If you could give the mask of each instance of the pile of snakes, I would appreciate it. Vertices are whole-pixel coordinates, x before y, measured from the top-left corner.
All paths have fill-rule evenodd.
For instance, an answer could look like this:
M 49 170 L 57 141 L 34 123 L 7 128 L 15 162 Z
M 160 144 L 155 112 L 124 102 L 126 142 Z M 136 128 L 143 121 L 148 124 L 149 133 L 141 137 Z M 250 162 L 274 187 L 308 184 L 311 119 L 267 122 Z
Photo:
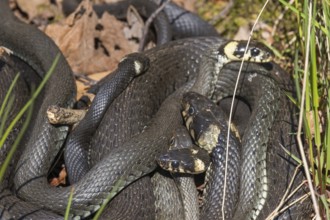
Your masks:
M 297 163 L 286 151 L 298 156 L 295 138 L 295 108 L 285 94 L 293 92 L 290 76 L 272 60 L 273 54 L 266 46 L 258 42 L 234 41 L 221 38 L 213 27 L 196 15 L 185 10 L 170 1 L 155 18 L 153 24 L 157 39 L 155 47 L 139 53 L 129 54 L 123 57 L 116 70 L 88 90 L 95 96 L 85 116 L 73 129 L 66 124 L 54 125 L 49 123 L 46 112 L 50 106 L 55 105 L 64 108 L 74 108 L 76 89 L 72 71 L 63 55 L 53 41 L 35 27 L 24 23 L 15 18 L 6 0 L 0 0 L 0 104 L 5 101 L 9 89 L 13 98 L 8 98 L 11 108 L 6 113 L 6 121 L 0 118 L 1 125 L 7 127 L 41 84 L 52 64 L 57 61 L 52 73 L 33 103 L 33 110 L 23 115 L 0 148 L 0 164 L 4 165 L 7 155 L 12 157 L 0 184 L 0 219 L 63 219 L 68 208 L 70 219 L 92 219 L 96 216 L 100 219 L 151 219 L 187 219 L 235 219 L 311 219 L 311 205 L 307 195 L 304 200 L 298 200 L 308 192 L 303 184 L 296 190 L 303 180 L 303 173 L 298 169 L 295 175 Z M 95 5 L 95 14 L 107 11 L 122 11 L 132 4 L 146 19 L 164 2 L 155 0 L 133 0 L 114 5 Z M 63 187 L 50 186 L 47 178 L 57 157 L 63 154 L 70 185 Z M 63 0 L 63 8 L 69 13 L 77 8 L 79 2 Z M 24 128 L 25 133 L 16 150 L 12 152 L 12 147 Z M 24 121 L 31 118 L 26 130 Z M 197 185 L 203 189 L 198 194 Z M 233 98 L 234 108 L 230 111 Z M 15 79 L 15 87 L 10 86 Z

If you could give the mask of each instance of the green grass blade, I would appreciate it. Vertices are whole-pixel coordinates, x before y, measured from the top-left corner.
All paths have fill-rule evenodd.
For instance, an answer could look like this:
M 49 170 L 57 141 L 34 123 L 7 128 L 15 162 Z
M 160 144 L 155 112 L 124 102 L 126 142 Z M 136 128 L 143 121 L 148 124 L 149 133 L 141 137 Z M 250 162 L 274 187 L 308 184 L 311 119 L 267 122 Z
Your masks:
M 3 134 L 3 132 L 5 128 L 8 117 L 13 105 L 15 100 L 15 96 L 13 94 L 12 97 L 11 95 L 7 101 L 6 100 L 7 104 L 6 107 L 5 107 L 3 115 L 1 119 L 0 128 L 0 138 Z
M 307 14 L 309 14 L 305 12 L 303 13 L 300 11 L 295 7 L 294 7 L 288 2 L 284 0 L 279 0 L 279 2 L 283 4 L 283 5 L 287 7 L 293 12 L 299 16 L 303 19 L 306 20 L 308 19 L 306 15 Z M 329 35 L 329 32 L 327 28 L 323 26 L 317 21 L 315 20 L 316 19 L 312 20 L 313 25 L 321 30 L 324 34 Z M 303 5 L 307 5 L 309 4 L 305 4 Z
M 20 142 L 23 137 L 24 134 L 27 129 L 32 116 L 33 105 L 30 105 L 28 109 L 26 119 L 23 124 L 21 129 L 16 138 L 7 156 L 4 162 L 1 166 L 0 171 L 0 183 L 2 182 L 5 172 Z
M 16 124 L 34 101 L 40 93 L 43 88 L 51 75 L 53 73 L 56 66 L 60 57 L 60 55 L 57 55 L 49 70 L 46 74 L 44 78 L 41 82 L 40 84 L 29 100 L 24 106 L 13 120 L 9 125 L 4 134 L 0 140 L 0 149 L 1 149 L 5 141 Z
M 326 160 L 325 164 L 326 172 L 325 172 L 326 174 L 330 173 L 330 149 L 329 145 L 330 141 L 330 107 L 330 96 L 328 96 L 327 104 L 328 104 L 326 111 L 326 123 L 325 130 L 324 145 L 326 146 L 325 150 L 326 154 Z M 328 91 L 328 95 L 330 92 L 330 88 Z
M 69 213 L 70 215 L 70 210 L 72 202 L 74 190 L 74 187 L 72 187 L 70 191 L 70 194 L 67 207 L 66 208 L 64 219 L 65 220 L 69 220 L 70 218 Z
M 17 74 L 11 84 L 7 92 L 3 102 L 0 108 L 0 118 L 2 118 L 2 115 L 4 111 L 5 107 L 7 104 L 9 98 L 12 93 L 13 90 L 15 85 L 16 85 L 17 81 L 20 76 L 20 74 Z M 1 136 L 1 132 L 0 134 Z
M 324 208 L 325 208 L 326 218 L 326 219 L 330 219 L 330 214 L 328 202 L 325 195 L 324 194 L 320 196 L 320 199 L 322 203 Z
M 290 152 L 290 151 L 285 148 L 286 147 L 281 146 L 282 148 L 285 152 L 287 154 L 299 164 L 296 166 L 302 165 L 302 163 L 301 159 L 300 159 L 295 155 Z
M 122 187 L 124 182 L 124 178 L 122 176 L 115 184 L 106 199 L 103 203 L 100 208 L 97 212 L 93 218 L 93 220 L 98 220 L 100 216 L 104 210 L 109 201 L 115 196 L 115 192 L 118 192 L 120 187 Z

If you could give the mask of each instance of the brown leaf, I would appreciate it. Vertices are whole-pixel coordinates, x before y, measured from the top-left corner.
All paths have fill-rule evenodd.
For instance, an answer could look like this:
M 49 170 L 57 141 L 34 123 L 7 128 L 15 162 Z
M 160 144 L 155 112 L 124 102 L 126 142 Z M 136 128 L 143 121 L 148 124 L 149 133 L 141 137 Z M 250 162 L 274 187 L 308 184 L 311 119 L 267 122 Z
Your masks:
M 126 39 L 128 39 L 132 49 L 134 50 L 132 51 L 137 51 L 139 47 L 139 45 L 136 39 L 141 39 L 143 34 L 144 21 L 143 20 L 134 7 L 130 6 L 128 9 L 127 14 L 127 22 L 128 26 L 124 27 L 123 31 Z
M 306 116 L 309 126 L 310 132 L 313 137 L 315 136 L 315 131 L 316 127 L 314 118 L 314 112 L 312 111 L 308 111 L 310 112 L 306 112 Z M 318 114 L 318 121 L 320 122 L 319 127 L 320 134 L 321 133 L 323 133 L 323 128 L 322 124 L 324 124 L 324 116 L 323 116 L 321 111 L 319 111 Z
M 77 90 L 77 99 L 78 99 L 83 95 L 85 94 L 87 90 L 90 86 L 88 82 L 87 83 L 83 83 L 85 82 L 81 80 L 76 80 Z M 89 78 L 93 80 L 98 81 L 102 79 L 104 77 L 109 74 L 109 71 L 104 72 L 96 73 L 95 73 L 88 75 Z
M 188 10 L 188 11 L 195 12 L 196 12 L 195 3 L 195 1 L 189 0 L 191 1 L 183 0 L 173 0 L 173 2 L 174 2 L 180 6 Z
M 100 41 L 99 43 L 98 52 L 100 56 L 99 59 L 99 68 L 97 72 L 108 70 L 112 70 L 117 67 L 117 65 L 119 62 L 125 55 L 136 51 L 130 44 L 124 35 L 123 29 L 125 27 L 123 23 L 118 21 L 115 17 L 107 13 L 104 13 L 101 19 L 99 24 L 101 25 L 102 29 L 99 30 L 98 36 Z M 107 51 L 107 55 L 104 57 L 104 51 Z
M 97 18 L 96 14 L 93 10 L 90 1 L 83 1 L 73 13 L 66 19 L 65 24 L 52 24 L 47 27 L 46 32 L 56 43 L 64 54 L 74 72 L 79 73 L 94 73 L 114 69 L 121 58 L 126 54 L 132 52 L 123 34 L 123 24 L 107 13 L 104 14 L 100 20 Z
M 29 21 L 30 21 L 34 20 L 36 24 L 42 21 L 46 21 L 50 18 L 52 18 L 60 14 L 60 10 L 59 9 L 56 5 L 52 4 L 50 0 L 33 0 L 29 1 L 21 0 L 16 0 L 16 3 L 19 9 L 26 14 Z
M 51 186 L 55 186 L 64 185 L 66 184 L 66 180 L 67 174 L 65 167 L 63 167 L 60 172 L 58 178 L 55 178 L 51 179 L 50 184 Z

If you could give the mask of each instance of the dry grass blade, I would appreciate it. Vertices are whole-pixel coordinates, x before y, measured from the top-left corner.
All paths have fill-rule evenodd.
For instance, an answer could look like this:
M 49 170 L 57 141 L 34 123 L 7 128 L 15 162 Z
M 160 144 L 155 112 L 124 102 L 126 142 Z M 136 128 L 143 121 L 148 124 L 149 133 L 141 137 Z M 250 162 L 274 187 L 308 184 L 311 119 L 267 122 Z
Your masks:
M 297 199 L 281 209 L 279 212 L 281 213 L 293 206 L 298 203 L 303 201 L 309 197 L 310 195 L 310 193 L 306 194 Z
M 146 43 L 147 34 L 151 24 L 153 21 L 157 16 L 171 0 L 167 0 L 159 6 L 152 14 L 147 20 L 143 29 L 143 33 L 139 46 L 138 51 L 143 51 L 144 48 Z
M 231 104 L 229 117 L 228 124 L 226 147 L 225 164 L 225 168 L 224 183 L 223 192 L 224 190 L 222 201 L 222 219 L 225 219 L 225 200 L 226 196 L 227 180 L 227 175 L 229 151 L 229 144 L 230 130 L 230 126 L 232 119 L 232 115 L 234 107 L 235 98 L 241 73 L 243 67 L 244 61 L 243 59 L 242 61 L 239 70 L 236 82 L 235 81 L 235 86 L 234 90 L 233 97 Z M 253 33 L 258 22 L 269 1 L 270 0 L 267 0 L 260 11 L 251 29 L 251 30 L 247 43 L 244 54 L 245 56 L 251 40 Z
M 23 116 L 27 111 L 27 116 L 26 120 L 23 125 L 22 129 L 15 140 L 13 145 L 10 151 L 3 164 L 1 164 L 0 173 L 0 182 L 1 182 L 4 174 L 9 164 L 11 159 L 17 148 L 21 139 L 23 136 L 24 132 L 27 128 L 29 123 L 29 121 L 32 115 L 32 110 L 33 104 L 35 100 L 41 92 L 50 77 L 54 71 L 60 57 L 59 53 L 55 58 L 49 70 L 35 91 L 33 89 L 32 96 L 15 117 L 9 124 L 6 130 L 2 135 L 0 139 L 0 148 L 3 146 L 10 133 L 14 128 L 14 127 L 17 123 Z M 13 83 L 16 83 L 15 79 Z
M 309 58 L 310 40 L 310 32 L 308 32 L 307 35 L 306 44 L 307 42 L 306 50 L 305 65 L 303 82 L 302 95 L 301 103 L 300 108 L 299 120 L 298 127 L 297 138 L 299 149 L 301 155 L 304 168 L 306 177 L 307 179 L 309 188 L 311 193 L 311 197 L 313 204 L 316 217 L 317 220 L 321 220 L 318 203 L 316 199 L 316 198 L 313 185 L 309 171 L 309 168 L 305 154 L 301 137 L 302 137 L 302 125 L 304 112 L 305 98 L 306 86 L 307 82 Z M 310 2 L 309 7 L 308 26 L 309 31 L 311 27 L 312 9 L 312 2 Z
M 288 195 L 293 184 L 294 180 L 297 175 L 298 172 L 300 168 L 300 166 L 297 166 L 287 189 L 284 195 L 283 195 L 279 205 L 275 208 L 275 209 L 266 219 L 266 220 L 270 220 L 277 216 L 277 215 L 281 213 L 279 211 L 283 204 L 294 194 L 290 194 L 290 196 L 288 196 Z M 293 191 L 297 191 L 301 186 L 299 186 Z

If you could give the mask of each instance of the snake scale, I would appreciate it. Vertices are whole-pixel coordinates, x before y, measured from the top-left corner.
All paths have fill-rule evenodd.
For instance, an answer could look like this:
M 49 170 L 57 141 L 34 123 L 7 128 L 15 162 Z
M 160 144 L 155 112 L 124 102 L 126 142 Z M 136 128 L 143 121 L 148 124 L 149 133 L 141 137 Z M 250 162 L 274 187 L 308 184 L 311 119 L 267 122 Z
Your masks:
M 93 150 L 89 152 L 89 157 L 94 158 L 90 163 L 91 168 L 81 180 L 74 184 L 73 203 L 71 207 L 72 217 L 78 218 L 85 217 L 96 211 L 105 200 L 109 192 L 117 185 L 116 193 L 135 180 L 152 172 L 157 166 L 154 159 L 166 151 L 173 131 L 182 124 L 180 97 L 189 90 L 197 76 L 196 83 L 193 87 L 195 91 L 208 96 L 214 100 L 221 100 L 221 96 L 228 93 L 233 88 L 227 88 L 235 78 L 230 73 L 237 71 L 237 65 L 228 65 L 221 71 L 221 75 L 231 75 L 221 80 L 214 80 L 214 76 L 210 77 L 216 70 L 218 60 L 215 52 L 225 41 L 215 37 L 199 38 L 180 40 L 146 51 L 141 55 L 150 60 L 150 65 L 142 75 L 132 80 L 127 89 L 116 98 L 107 111 L 91 142 Z M 38 114 L 28 141 L 14 173 L 16 195 L 30 203 L 22 202 L 8 191 L 6 187 L 2 187 L 0 208 L 3 208 L 2 216 L 8 216 L 14 218 L 24 217 L 29 218 L 62 218 L 54 214 L 35 207 L 41 207 L 56 213 L 63 214 L 67 205 L 70 192 L 70 188 L 53 188 L 48 185 L 46 177 L 52 161 L 62 142 L 57 141 L 57 147 L 51 146 L 52 140 L 64 140 L 67 128 L 62 126 L 54 128 L 45 122 L 44 114 Z M 28 64 L 42 78 L 54 58 L 59 52 L 56 46 L 46 37 L 38 31 L 13 19 L 6 7 L 6 1 L 0 1 L 0 12 L 6 19 L 1 19 L 0 26 L 0 44 L 14 52 L 13 54 Z M 56 104 L 69 107 L 72 102 L 75 89 L 73 82 L 71 71 L 64 58 L 60 56 L 60 61 L 54 74 L 45 88 L 39 111 L 43 112 L 49 105 Z M 258 65 L 252 65 L 242 73 L 251 73 L 253 81 L 253 74 L 261 72 L 268 74 L 273 71 Z M 41 48 L 37 54 L 30 50 L 31 39 L 38 42 Z M 268 196 L 264 207 L 265 213 L 276 205 L 273 201 L 268 202 Z M 211 92 L 209 88 L 210 81 L 213 81 L 212 86 L 217 92 L 226 87 L 227 93 Z M 275 172 L 271 176 L 275 177 L 281 166 L 269 172 Z M 104 145 L 112 146 L 111 150 L 105 150 Z M 20 41 L 11 42 L 15 37 L 19 37 Z M 276 189 L 269 189 L 278 191 L 279 184 L 275 183 Z M 249 87 L 247 94 L 254 91 Z M 145 218 L 152 218 L 153 213 Z M 57 85 L 63 80 L 64 84 Z M 289 182 L 283 181 L 284 186 Z M 121 126 L 128 122 L 128 126 Z M 240 204 L 239 209 L 245 206 Z M 34 211 L 24 212 L 29 209 Z M 272 144 L 277 140 L 271 140 Z M 289 176 L 283 176 L 287 180 Z M 270 178 L 270 182 L 276 182 Z M 62 75 L 57 74 L 60 70 Z M 6 202 L 11 205 L 6 206 Z

